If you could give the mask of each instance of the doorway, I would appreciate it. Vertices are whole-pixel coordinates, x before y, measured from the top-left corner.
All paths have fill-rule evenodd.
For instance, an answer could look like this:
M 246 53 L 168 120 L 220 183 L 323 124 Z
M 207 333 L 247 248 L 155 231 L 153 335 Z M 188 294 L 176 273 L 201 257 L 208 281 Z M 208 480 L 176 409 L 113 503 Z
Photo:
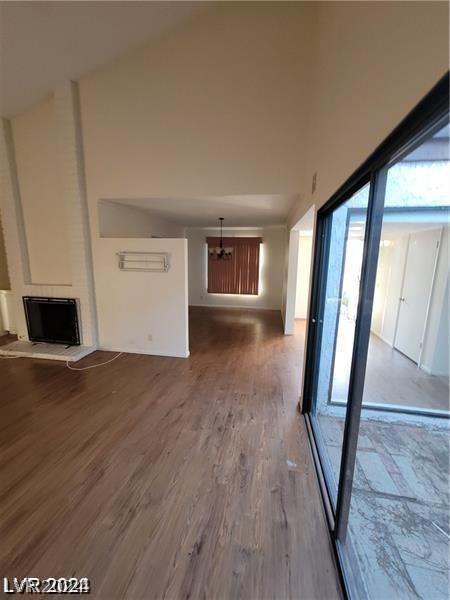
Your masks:
M 440 243 L 442 235 L 442 228 L 437 228 L 411 233 L 408 237 L 408 242 L 401 295 L 399 299 L 399 305 L 398 316 L 394 347 L 417 364 L 420 365 L 421 353 L 427 328 L 428 311 L 435 275 Z M 420 278 L 416 275 L 421 274 Z
M 284 335 L 300 334 L 304 336 L 309 304 L 313 237 L 315 222 L 315 208 L 313 205 L 289 231 L 287 279 L 284 306 Z

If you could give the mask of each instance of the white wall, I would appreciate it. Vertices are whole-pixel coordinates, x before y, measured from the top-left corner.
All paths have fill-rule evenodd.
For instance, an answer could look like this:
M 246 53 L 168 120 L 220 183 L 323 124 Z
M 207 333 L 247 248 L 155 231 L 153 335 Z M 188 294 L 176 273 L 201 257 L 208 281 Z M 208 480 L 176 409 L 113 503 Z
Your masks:
M 449 280 L 447 277 L 447 282 L 445 287 L 439 324 L 435 331 L 436 335 L 433 341 L 428 342 L 426 347 L 435 349 L 431 360 L 426 357 L 422 368 L 435 375 L 446 376 L 448 377 L 450 369 L 449 347 L 450 331 L 449 316 L 450 312 L 449 299 Z M 433 327 L 430 323 L 428 334 L 432 341 Z
M 283 301 L 282 310 L 284 326 L 284 333 L 287 335 L 292 335 L 295 329 L 296 307 L 299 283 L 298 284 L 299 271 L 300 249 L 300 235 L 311 237 L 311 249 L 314 244 L 314 230 L 316 215 L 314 204 L 308 210 L 289 232 L 289 247 L 286 257 L 287 263 L 285 266 L 283 288 Z M 309 300 L 311 273 L 311 250 L 309 250 L 309 264 L 306 257 L 302 255 L 302 260 L 304 260 L 304 266 L 302 270 L 302 277 L 305 277 L 300 295 L 303 299 L 305 310 L 305 318 L 307 318 Z
M 249 236 L 262 237 L 263 241 L 260 247 L 260 272 L 259 289 L 260 293 L 256 296 L 248 295 L 218 294 L 207 294 L 207 254 L 206 237 L 218 235 L 218 229 L 189 228 L 185 231 L 188 242 L 189 266 L 189 305 L 228 306 L 252 308 L 273 309 L 280 310 L 281 306 L 283 275 L 282 268 L 286 244 L 286 229 L 282 227 L 265 227 L 267 228 L 243 230 L 226 228 L 224 235 L 228 237 L 245 237 Z
M 423 368 L 429 372 L 436 375 L 449 375 L 449 294 L 450 260 L 449 233 L 450 227 L 447 225 L 444 230 L 441 241 L 433 290 L 431 299 L 428 324 L 422 357 Z
M 80 82 L 88 194 L 91 203 L 100 198 L 177 197 L 266 193 L 297 193 L 301 185 L 302 156 L 306 152 L 305 133 L 310 85 L 313 4 L 305 2 L 225 3 L 210 3 L 210 9 L 162 37 L 100 70 L 82 78 Z
M 298 262 L 296 298 L 295 309 L 295 319 L 307 319 L 309 292 L 310 274 L 311 266 L 312 236 L 305 236 L 300 234 L 299 241 L 299 251 Z
M 15 316 L 16 312 L 16 302 L 13 293 L 9 290 L 0 290 L 0 332 L 5 333 L 3 332 L 15 333 L 17 332 Z
M 380 248 L 380 252 L 377 270 L 377 277 L 375 289 L 372 321 L 371 325 L 372 331 L 392 347 L 394 340 L 399 304 L 399 299 L 401 295 L 402 283 L 408 243 L 408 234 L 396 234 L 388 235 L 386 239 L 391 245 Z
M 97 265 L 98 200 L 108 198 L 185 197 L 265 193 L 297 194 L 301 186 L 302 157 L 308 150 L 305 137 L 309 106 L 312 37 L 314 32 L 314 6 L 310 3 L 211 3 L 210 10 L 154 42 L 128 54 L 112 64 L 81 78 L 80 89 L 87 185 L 94 259 Z M 238 306 L 280 309 L 285 238 L 279 233 L 282 238 L 268 254 L 269 265 L 262 274 L 263 292 L 257 297 L 208 296 L 206 292 L 206 257 L 200 244 L 189 244 L 190 274 L 190 303 L 197 304 Z M 269 283 L 264 286 L 268 268 L 271 272 Z
M 373 151 L 449 69 L 449 6 L 447 2 L 389 2 L 369 1 L 364 2 L 317 2 L 317 29 L 314 37 L 313 66 L 314 79 L 311 89 L 311 113 L 309 118 L 310 128 L 307 134 L 308 146 L 301 190 L 303 196 L 289 218 L 289 227 L 293 226 L 313 203 L 319 209 Z M 317 172 L 317 189 L 312 193 L 312 177 Z
M 286 231 L 285 240 L 285 249 L 284 253 L 282 270 L 283 274 L 282 297 L 281 315 L 283 320 L 284 328 L 286 325 L 286 308 L 288 292 L 288 281 L 289 259 L 291 250 L 290 239 L 291 232 Z
M 98 213 L 99 233 L 100 237 L 124 238 L 167 237 L 172 238 L 183 237 L 184 232 L 182 227 L 145 210 L 117 203 L 112 201 L 100 200 L 98 203 Z
M 314 202 L 319 208 L 448 69 L 448 4 L 443 2 L 269 2 L 265 3 L 211 3 L 210 10 L 113 63 L 80 79 L 80 97 L 90 230 L 77 224 L 77 237 L 90 234 L 94 244 L 99 231 L 97 201 L 103 198 L 116 198 L 285 193 L 301 194 L 301 199 L 289 218 L 290 229 Z M 57 152 L 52 139 L 51 100 L 12 120 L 33 282 L 63 284 L 73 280 L 76 290 L 82 271 L 73 272 L 76 250 L 63 247 L 72 229 L 58 200 L 63 196 L 67 210 L 72 201 L 66 198 L 70 176 L 66 154 L 74 145 L 67 131 L 58 131 Z M 317 192 L 310 193 L 313 172 L 317 171 Z M 62 172 L 65 192 L 59 193 L 58 177 Z M 34 286 L 33 290 L 50 293 L 50 286 Z M 83 188 L 80 166 L 76 175 Z M 278 289 L 287 289 L 285 280 Z M 18 327 L 23 333 L 23 318 Z
M 26 113 L 12 119 L 12 123 L 21 202 L 26 233 L 31 280 L 32 284 L 70 284 L 72 279 L 70 256 L 67 232 L 68 228 L 60 170 L 60 155 L 54 97 L 53 96 Z
M 185 239 L 123 239 L 103 238 L 97 240 L 94 265 L 96 294 L 98 310 L 99 347 L 103 349 L 166 356 L 186 357 L 189 353 L 187 296 L 187 243 Z M 137 251 L 168 252 L 170 256 L 170 270 L 166 273 L 140 272 L 127 272 L 119 270 L 116 252 L 125 251 Z
M 282 311 L 285 335 L 292 335 L 294 331 L 296 287 L 297 287 L 298 260 L 299 254 L 298 250 L 299 246 L 299 231 L 294 229 L 289 232 L 288 246 L 285 258 L 284 280 L 283 284 Z
M 394 346 L 396 325 L 399 307 L 399 299 L 401 295 L 403 274 L 407 257 L 408 235 L 395 234 L 386 236 L 392 245 L 380 248 L 380 257 L 378 263 L 373 315 L 371 327 L 373 332 L 390 345 Z M 422 368 L 428 372 L 437 375 L 448 375 L 449 371 L 448 324 L 449 251 L 449 227 L 447 226 L 443 233 L 436 271 L 436 275 L 430 303 L 428 326 L 422 354 Z M 417 325 L 423 327 L 424 323 Z

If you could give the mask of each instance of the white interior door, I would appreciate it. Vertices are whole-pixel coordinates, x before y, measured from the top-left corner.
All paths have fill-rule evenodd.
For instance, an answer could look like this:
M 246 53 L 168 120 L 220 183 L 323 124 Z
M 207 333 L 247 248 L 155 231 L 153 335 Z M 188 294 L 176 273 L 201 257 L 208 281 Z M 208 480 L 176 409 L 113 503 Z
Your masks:
M 410 235 L 403 282 L 402 292 L 399 305 L 399 312 L 394 347 L 418 364 L 422 345 L 428 306 L 429 302 L 441 232 L 440 228 L 414 233 Z

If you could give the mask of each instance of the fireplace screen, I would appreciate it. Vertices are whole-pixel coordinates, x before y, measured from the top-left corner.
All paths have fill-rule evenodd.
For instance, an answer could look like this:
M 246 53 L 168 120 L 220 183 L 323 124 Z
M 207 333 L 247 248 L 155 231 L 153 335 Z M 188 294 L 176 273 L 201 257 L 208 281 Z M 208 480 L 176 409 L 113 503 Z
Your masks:
M 80 345 L 76 299 L 65 298 L 23 297 L 24 306 L 27 324 L 29 339 L 34 342 L 40 342 L 59 343 L 69 345 Z

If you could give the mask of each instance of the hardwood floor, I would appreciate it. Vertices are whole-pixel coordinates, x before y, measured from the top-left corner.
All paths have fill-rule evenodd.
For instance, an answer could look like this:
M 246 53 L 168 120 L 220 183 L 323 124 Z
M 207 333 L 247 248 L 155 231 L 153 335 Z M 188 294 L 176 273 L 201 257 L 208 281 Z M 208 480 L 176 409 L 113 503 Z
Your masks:
M 450 408 L 449 401 L 449 381 L 448 377 L 429 374 L 410 359 L 381 339 L 371 332 L 364 388 L 363 404 L 373 404 L 395 406 L 401 408 L 433 410 L 448 412 Z M 346 319 L 340 319 L 336 358 L 333 376 L 333 400 L 345 404 L 348 394 L 354 335 L 354 323 Z
M 302 417 L 295 411 L 299 392 L 302 336 L 283 337 L 278 312 L 193 308 L 190 313 L 191 358 L 175 359 L 126 354 L 106 366 L 77 373 L 56 362 L 27 359 L 0 360 L 0 483 L 0 572 L 5 577 L 90 577 L 93 598 L 136 600 L 154 598 L 334 599 L 342 597 Z M 76 364 L 86 366 L 110 358 L 112 353 L 97 352 Z

